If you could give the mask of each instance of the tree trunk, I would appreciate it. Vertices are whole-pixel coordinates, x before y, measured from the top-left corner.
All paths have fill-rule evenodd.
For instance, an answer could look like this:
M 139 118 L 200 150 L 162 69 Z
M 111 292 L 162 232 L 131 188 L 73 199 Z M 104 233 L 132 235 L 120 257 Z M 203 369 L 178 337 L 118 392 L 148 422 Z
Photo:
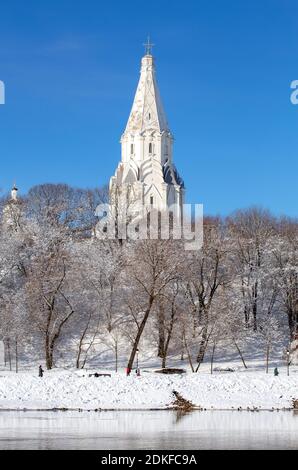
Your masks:
M 240 349 L 237 343 L 236 342 L 235 340 L 234 343 L 240 357 L 245 368 L 246 369 L 248 368 L 245 362 L 244 358 Z
M 116 341 L 115 348 L 115 371 L 117 374 L 118 370 L 118 344 Z
M 90 313 L 85 327 L 82 334 L 80 338 L 77 356 L 76 361 L 76 368 L 79 369 L 80 367 L 80 363 L 82 352 L 83 347 L 83 343 L 85 339 L 86 335 L 88 331 L 92 315 L 92 313 Z
M 55 333 L 50 334 L 49 329 L 50 321 L 48 321 L 48 327 L 46 331 L 46 338 L 45 342 L 46 354 L 46 366 L 48 370 L 52 369 L 53 365 L 53 361 L 54 349 L 56 342 L 60 337 L 61 332 L 63 327 L 68 321 L 71 317 L 73 315 L 74 311 L 72 308 L 71 310 L 68 314 L 59 324 Z
M 8 337 L 7 342 L 7 356 L 9 365 L 9 369 L 11 372 L 12 368 L 11 355 L 10 340 Z
M 5 338 L 4 341 L 4 363 L 6 369 L 7 361 L 7 344 Z
M 213 374 L 213 367 L 214 357 L 216 345 L 216 343 L 214 342 L 212 350 L 211 361 L 211 374 Z
M 268 373 L 269 369 L 269 360 L 270 350 L 270 346 L 268 343 L 266 350 L 266 373 Z
M 158 335 L 159 333 L 158 340 L 158 357 L 162 358 L 163 360 L 165 353 L 165 327 L 164 310 L 162 305 L 159 305 L 158 320 Z
M 253 287 L 253 306 L 252 310 L 253 316 L 253 331 L 257 331 L 257 309 L 258 291 L 258 284 L 256 281 Z
M 181 351 L 180 356 L 180 360 L 183 361 L 184 361 L 184 344 L 182 343 Z
M 170 323 L 166 339 L 165 340 L 163 353 L 162 362 L 162 368 L 165 368 L 166 366 L 166 362 L 168 355 L 169 346 L 172 336 L 173 329 L 174 325 L 175 315 L 175 310 L 173 304 L 172 307 L 172 311 Z
M 80 338 L 78 350 L 76 361 L 76 368 L 79 369 L 81 365 L 80 363 L 81 359 L 82 352 L 83 346 L 83 341 L 84 341 L 87 330 L 87 328 L 86 328 L 83 333 L 81 337 Z
M 79 369 L 80 367 L 81 351 L 82 347 L 81 338 L 79 345 L 76 361 L 76 368 Z
M 53 366 L 53 356 L 51 352 L 49 351 L 47 351 L 46 354 L 46 366 L 48 370 L 51 370 Z
M 294 338 L 295 334 L 296 332 L 297 334 L 298 318 L 298 312 L 293 309 L 292 306 L 287 306 L 288 323 L 289 327 L 290 333 L 291 338 Z
M 128 363 L 127 368 L 131 370 L 133 366 L 134 361 L 137 349 L 144 329 L 151 310 L 152 305 L 155 298 L 151 295 L 149 299 L 149 304 L 147 309 L 145 312 L 144 316 L 137 333 L 133 346 L 130 357 Z
M 18 342 L 16 338 L 15 343 L 15 370 L 17 374 L 18 372 Z
M 189 363 L 190 366 L 193 373 L 195 372 L 192 361 L 191 356 L 187 343 L 185 335 L 184 336 L 184 342 L 185 350 L 186 350 Z
M 51 370 L 53 366 L 53 349 L 50 345 L 50 339 L 48 333 L 46 336 L 45 345 L 46 363 L 46 368 L 49 370 Z
M 293 336 L 294 329 L 294 325 L 293 310 L 291 308 L 288 308 L 288 322 L 290 333 L 291 339 Z
M 208 328 L 209 327 L 205 326 L 202 333 L 202 338 L 200 342 L 200 344 L 199 351 L 197 357 L 197 361 L 199 364 L 199 365 L 203 362 L 207 345 L 207 336 Z
M 249 326 L 249 312 L 247 306 L 245 306 L 244 309 L 245 325 L 246 328 L 250 327 Z

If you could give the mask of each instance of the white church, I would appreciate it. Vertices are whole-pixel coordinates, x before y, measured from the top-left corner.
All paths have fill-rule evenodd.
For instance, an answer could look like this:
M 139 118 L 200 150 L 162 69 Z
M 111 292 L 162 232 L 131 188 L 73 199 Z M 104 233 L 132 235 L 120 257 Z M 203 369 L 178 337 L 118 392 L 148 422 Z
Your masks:
M 121 160 L 114 175 L 110 180 L 110 202 L 112 206 L 137 201 L 139 205 L 150 210 L 153 208 L 157 210 L 162 211 L 171 207 L 175 207 L 176 215 L 182 216 L 182 206 L 184 202 L 184 184 L 173 163 L 173 136 L 170 130 L 162 104 L 156 80 L 155 63 L 152 53 L 152 45 L 148 39 L 145 56 L 141 59 L 141 66 L 140 77 L 132 107 L 125 130 L 121 138 Z

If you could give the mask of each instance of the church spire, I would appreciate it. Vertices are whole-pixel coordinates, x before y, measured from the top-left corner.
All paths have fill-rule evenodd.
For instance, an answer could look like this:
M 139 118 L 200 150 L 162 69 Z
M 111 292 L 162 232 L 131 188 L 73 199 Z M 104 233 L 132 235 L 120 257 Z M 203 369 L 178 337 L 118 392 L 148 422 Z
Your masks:
M 161 132 L 165 131 L 169 131 L 168 125 L 159 92 L 155 74 L 155 63 L 152 54 L 152 49 L 153 45 L 148 37 L 147 43 L 144 44 L 145 48 L 145 54 L 141 61 L 141 66 L 140 77 L 130 115 L 126 126 L 125 133 L 135 134 L 136 133 L 141 133 L 148 129 L 149 129 Z
M 154 45 L 155 47 L 155 44 L 151 43 L 150 42 L 150 36 L 148 35 L 147 39 L 147 43 L 144 43 L 143 45 L 145 48 L 145 55 L 150 55 L 151 57 L 152 53 L 152 49 Z

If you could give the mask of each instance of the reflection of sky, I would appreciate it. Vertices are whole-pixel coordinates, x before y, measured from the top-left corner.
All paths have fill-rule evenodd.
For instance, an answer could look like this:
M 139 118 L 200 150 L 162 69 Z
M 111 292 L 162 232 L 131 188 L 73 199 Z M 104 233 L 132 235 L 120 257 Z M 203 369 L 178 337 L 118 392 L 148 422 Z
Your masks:
M 181 419 L 177 420 L 176 413 L 168 411 L 104 412 L 99 413 L 91 412 L 0 412 L 0 449 L 14 448 L 39 449 L 69 448 L 78 449 L 166 449 L 249 448 L 293 449 L 297 448 L 298 423 L 298 413 L 290 412 L 272 412 L 264 411 L 260 412 L 234 411 L 195 412 L 184 415 Z

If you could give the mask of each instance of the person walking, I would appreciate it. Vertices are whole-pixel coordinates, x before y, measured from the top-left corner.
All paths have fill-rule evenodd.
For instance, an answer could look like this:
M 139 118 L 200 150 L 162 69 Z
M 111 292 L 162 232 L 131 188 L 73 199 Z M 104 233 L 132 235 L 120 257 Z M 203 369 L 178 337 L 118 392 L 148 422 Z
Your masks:
M 43 377 L 44 369 L 43 371 L 41 364 L 39 367 L 39 377 Z

